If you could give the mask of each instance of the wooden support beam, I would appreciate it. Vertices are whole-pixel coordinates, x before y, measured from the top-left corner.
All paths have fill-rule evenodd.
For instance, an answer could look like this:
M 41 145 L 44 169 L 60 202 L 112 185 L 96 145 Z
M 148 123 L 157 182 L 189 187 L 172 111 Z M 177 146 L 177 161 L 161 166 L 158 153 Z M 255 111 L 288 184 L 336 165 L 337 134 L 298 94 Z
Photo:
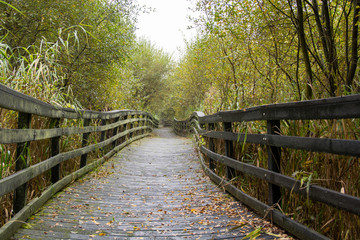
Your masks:
M 233 142 L 228 140 L 225 140 L 225 155 L 231 158 L 234 158 L 234 151 Z M 226 166 L 226 178 L 229 180 L 234 179 L 232 178 L 236 177 L 235 169 L 232 168 L 228 166 Z M 227 132 L 232 132 L 232 123 L 230 122 L 224 122 L 224 131 Z
M 129 125 L 129 129 L 132 129 L 134 127 L 134 123 L 132 121 Z M 130 133 L 129 134 L 129 139 L 131 139 L 132 138 L 134 133 L 132 132 Z M 128 118 L 131 119 L 135 117 L 135 115 L 129 115 Z
M 52 138 L 51 139 L 51 157 L 58 155 L 60 152 L 60 144 L 59 146 L 60 140 L 60 136 Z M 60 180 L 60 164 L 58 164 L 52 168 L 51 171 L 51 181 L 53 184 Z M 50 124 L 50 128 L 59 128 L 60 126 L 60 119 L 58 118 L 52 118 Z
M 279 147 L 272 146 L 268 146 L 268 170 L 270 170 L 277 173 L 280 173 L 280 166 L 281 148 Z M 271 206 L 279 202 L 281 198 L 281 194 L 280 187 L 276 185 L 270 183 L 268 184 L 269 190 L 269 200 L 268 198 L 269 203 L 267 203 Z M 267 123 L 267 133 L 269 134 L 276 135 L 280 135 L 280 121 L 278 120 L 268 120 Z
M 116 136 L 117 135 L 119 131 L 119 127 L 115 127 L 113 130 L 113 136 Z M 114 141 L 112 145 L 114 149 L 118 143 L 118 140 L 117 140 L 115 141 Z M 119 118 L 115 118 L 114 123 L 115 123 L 121 120 L 121 117 L 117 117 Z
M 86 153 L 81 156 L 80 167 L 81 168 L 85 167 L 87 163 L 87 156 L 88 154 Z M 82 143 L 82 147 L 83 147 L 87 146 L 88 142 L 88 140 L 90 133 L 84 133 L 83 136 Z M 83 122 L 84 127 L 89 126 L 90 124 L 91 119 L 84 119 L 84 124 Z
M 215 147 L 214 140 L 213 138 L 209 138 L 208 142 L 208 146 L 211 151 L 215 152 Z M 215 169 L 215 164 L 214 160 L 209 157 L 209 167 L 213 172 Z M 213 131 L 215 128 L 215 124 L 213 123 L 209 123 L 208 126 L 208 131 Z
M 28 167 L 28 161 L 30 150 L 30 142 L 21 142 L 23 143 L 18 143 L 16 149 L 16 172 L 17 172 Z M 27 183 L 24 183 L 16 189 L 14 193 L 13 208 L 14 213 L 18 213 L 26 204 L 27 192 Z M 27 113 L 19 112 L 18 115 L 18 129 L 26 129 L 31 128 L 31 117 L 32 115 Z
M 101 131 L 100 140 L 100 142 L 102 142 L 106 140 L 106 135 L 107 131 L 105 130 L 106 131 Z M 100 124 L 102 125 L 100 126 L 105 126 L 107 124 L 107 120 L 106 119 L 102 119 Z M 106 154 L 106 147 L 104 147 L 102 148 L 101 149 L 103 155 Z

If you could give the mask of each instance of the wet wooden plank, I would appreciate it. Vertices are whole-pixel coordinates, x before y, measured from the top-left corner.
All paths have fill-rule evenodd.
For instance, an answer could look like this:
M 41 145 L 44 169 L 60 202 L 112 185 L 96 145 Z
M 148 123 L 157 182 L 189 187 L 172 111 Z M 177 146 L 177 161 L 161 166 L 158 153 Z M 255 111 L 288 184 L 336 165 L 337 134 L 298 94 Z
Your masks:
M 129 238 L 148 239 L 182 239 L 186 238 L 195 239 L 227 239 L 242 238 L 259 227 L 263 227 L 263 232 L 273 232 L 277 237 L 264 233 L 260 236 L 264 239 L 272 239 L 282 237 L 289 238 L 283 231 L 273 226 L 268 222 L 261 219 L 221 190 L 204 175 L 190 140 L 177 137 L 171 134 L 170 129 L 156 129 L 157 136 L 141 140 L 122 150 L 119 154 L 98 170 L 71 185 L 49 202 L 35 215 L 14 235 L 14 239 L 125 239 Z

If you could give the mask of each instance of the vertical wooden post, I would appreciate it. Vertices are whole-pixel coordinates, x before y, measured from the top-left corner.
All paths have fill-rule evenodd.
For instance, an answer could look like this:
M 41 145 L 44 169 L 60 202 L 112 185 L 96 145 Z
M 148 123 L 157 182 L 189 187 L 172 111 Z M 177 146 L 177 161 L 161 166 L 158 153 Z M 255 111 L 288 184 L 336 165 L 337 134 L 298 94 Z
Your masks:
M 142 116 L 142 115 L 139 114 L 138 117 L 140 120 L 138 122 L 138 127 L 142 127 L 142 123 L 143 124 L 141 120 Z M 139 130 L 138 133 L 138 135 L 142 135 L 143 134 L 143 130 Z
M 87 162 L 87 154 L 88 156 L 87 152 L 86 154 L 81 155 L 80 168 L 82 168 L 86 166 Z M 82 143 L 82 147 L 83 147 L 87 146 L 88 142 L 88 140 L 90 133 L 84 133 L 83 136 Z M 85 119 L 83 120 L 84 122 L 84 127 L 89 126 L 91 120 L 89 119 Z
M 123 132 L 127 130 L 127 124 L 122 124 L 121 127 L 121 132 Z M 121 136 L 120 143 L 122 143 L 126 141 L 126 135 L 122 137 Z M 122 119 L 123 121 L 127 119 L 127 114 L 126 116 L 122 116 Z
M 28 160 L 29 154 L 30 142 L 21 142 L 23 143 L 18 143 L 16 149 L 16 171 L 19 171 L 28 167 Z M 25 205 L 26 204 L 27 190 L 27 182 L 16 189 L 14 193 L 13 208 L 14 213 L 18 213 Z M 18 115 L 18 129 L 24 129 L 31 128 L 31 114 L 19 112 Z
M 100 140 L 100 142 L 102 142 L 106 140 L 106 135 L 107 131 L 105 130 L 106 131 L 101 131 Z M 102 119 L 100 124 L 102 125 L 100 126 L 105 126 L 107 124 L 107 120 L 106 119 Z M 106 147 L 107 146 L 103 147 L 102 146 L 101 151 L 104 156 L 106 148 Z
M 122 129 L 124 130 L 122 131 L 127 131 L 128 127 L 128 124 L 124 124 L 126 125 L 123 125 Z M 128 118 L 128 115 L 126 115 L 122 118 L 125 120 L 129 119 Z M 126 140 L 127 142 L 126 135 L 123 137 L 125 143 Z
M 141 118 L 144 120 L 141 122 L 141 126 L 144 127 L 146 126 L 146 115 L 141 115 Z M 142 135 L 146 133 L 146 129 L 143 129 L 141 132 Z
M 227 157 L 234 158 L 234 153 L 233 142 L 228 140 L 225 140 L 225 154 Z M 235 173 L 235 169 L 234 169 L 230 167 L 226 166 L 226 178 L 229 180 L 233 179 L 236 175 Z M 224 122 L 224 131 L 227 132 L 231 132 L 232 130 L 232 123 L 230 122 Z
M 147 123 L 148 119 L 148 116 L 147 115 L 143 115 L 144 120 L 143 125 L 143 127 L 147 127 L 148 125 L 148 121 Z M 148 129 L 144 129 L 143 134 L 146 134 L 148 131 Z
M 52 157 L 58 155 L 60 151 L 60 144 L 59 146 L 60 140 L 60 135 L 59 137 L 55 137 L 51 139 L 51 155 Z M 60 178 L 60 164 L 58 164 L 52 168 L 51 171 L 51 181 L 52 183 L 56 183 Z M 59 128 L 60 126 L 60 119 L 58 118 L 53 118 L 55 119 L 51 119 L 50 126 L 52 128 Z
M 135 120 L 133 127 L 137 127 L 140 125 L 138 123 L 140 122 L 136 121 Z M 133 136 L 137 136 L 138 135 L 138 131 L 135 131 Z M 134 115 L 134 118 L 138 118 L 138 115 Z
M 119 125 L 117 128 L 116 126 L 113 130 L 113 136 L 116 136 L 117 135 L 119 130 Z M 118 142 L 118 140 L 114 140 L 112 146 L 113 144 L 113 148 L 115 148 Z M 119 117 L 115 118 L 114 124 L 115 123 L 121 120 L 121 117 Z
M 281 149 L 280 147 L 268 146 L 268 169 L 274 172 L 280 173 L 280 165 Z M 279 202 L 281 198 L 281 194 L 280 187 L 276 185 L 272 184 L 269 183 L 269 205 L 271 206 Z M 267 123 L 267 133 L 270 134 L 274 134 L 279 135 L 280 131 L 280 121 L 278 120 L 268 120 Z
M 213 138 L 209 138 L 209 140 L 208 144 L 209 150 L 214 152 L 215 151 L 215 147 L 214 140 Z M 209 167 L 211 171 L 215 170 L 215 165 L 214 160 L 212 160 L 209 156 Z M 215 129 L 215 124 L 213 123 L 209 123 L 208 126 L 208 131 L 211 131 Z
M 134 123 L 132 122 L 128 125 L 130 126 L 129 129 L 132 129 L 134 127 Z M 130 140 L 133 136 L 133 132 L 129 133 L 129 138 Z M 134 117 L 135 115 L 129 115 L 129 119 L 135 118 Z

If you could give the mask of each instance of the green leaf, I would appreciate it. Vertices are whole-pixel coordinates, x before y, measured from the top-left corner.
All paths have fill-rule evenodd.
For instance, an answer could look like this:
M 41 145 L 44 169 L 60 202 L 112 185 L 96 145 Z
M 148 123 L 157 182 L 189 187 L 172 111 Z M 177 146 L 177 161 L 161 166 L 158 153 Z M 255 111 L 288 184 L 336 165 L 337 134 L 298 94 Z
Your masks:
M 0 1 L 0 3 L 2 3 L 12 8 L 16 11 L 20 13 L 21 14 L 26 17 L 26 15 L 24 14 L 19 10 L 15 7 L 8 3 L 1 0 Z
M 243 239 L 248 239 L 246 238 L 253 239 L 254 239 L 260 235 L 262 228 L 263 227 L 260 227 L 258 228 L 246 235 Z

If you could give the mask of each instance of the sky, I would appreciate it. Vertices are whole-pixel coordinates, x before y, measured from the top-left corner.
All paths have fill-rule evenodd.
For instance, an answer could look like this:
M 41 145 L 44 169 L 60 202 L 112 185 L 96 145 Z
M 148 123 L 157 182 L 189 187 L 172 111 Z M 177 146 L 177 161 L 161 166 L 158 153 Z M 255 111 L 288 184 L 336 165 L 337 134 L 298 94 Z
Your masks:
M 186 28 L 191 25 L 187 15 L 191 15 L 191 10 L 187 10 L 192 4 L 186 0 L 138 0 L 138 3 L 155 9 L 154 12 L 147 13 L 139 15 L 137 35 L 140 37 L 142 36 L 156 44 L 156 46 L 173 55 L 174 59 L 178 59 L 180 55 L 179 48 L 185 48 L 184 38 L 190 40 L 195 34 L 195 30 L 190 30 Z

